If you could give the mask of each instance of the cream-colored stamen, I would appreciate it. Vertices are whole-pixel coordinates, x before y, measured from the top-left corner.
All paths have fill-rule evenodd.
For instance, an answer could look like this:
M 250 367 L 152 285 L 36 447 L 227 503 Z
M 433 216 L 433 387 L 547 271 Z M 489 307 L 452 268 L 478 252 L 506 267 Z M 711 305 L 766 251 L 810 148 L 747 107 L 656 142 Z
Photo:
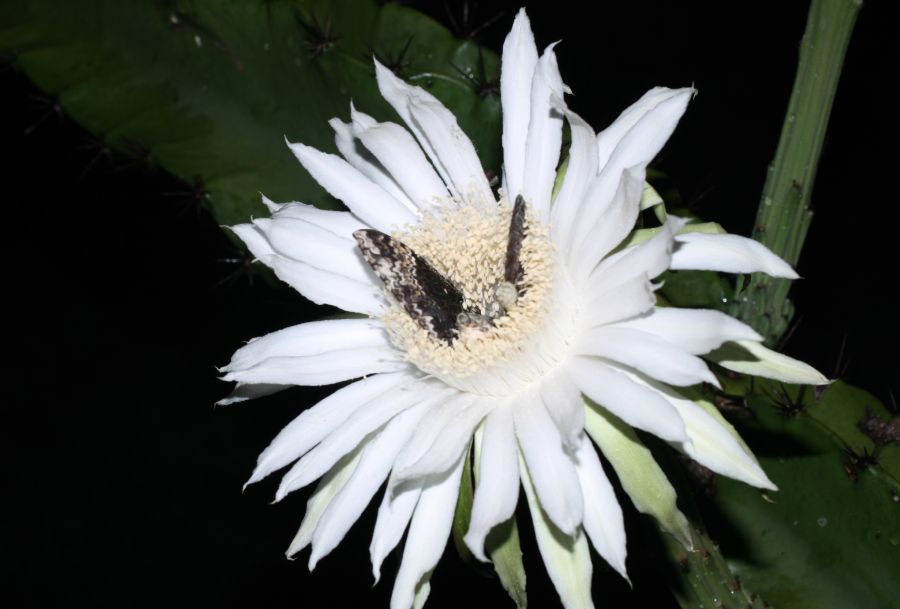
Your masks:
M 547 228 L 529 212 L 526 218 L 526 230 L 520 255 L 524 278 L 518 287 L 504 280 L 505 260 L 512 206 L 504 199 L 492 208 L 471 205 L 445 206 L 428 212 L 417 226 L 392 235 L 424 257 L 462 292 L 466 310 L 473 313 L 464 314 L 457 339 L 445 341 L 431 335 L 395 303 L 383 318 L 392 341 L 419 368 L 460 389 L 488 394 L 507 393 L 512 385 L 518 385 L 541 372 L 535 369 L 535 362 L 546 362 L 546 353 L 539 355 L 534 352 L 548 331 L 556 335 L 556 328 L 547 323 L 553 304 L 553 287 L 555 283 L 555 254 Z M 521 367 L 515 371 L 508 368 L 521 359 Z M 536 366 L 543 369 L 548 366 L 541 363 Z

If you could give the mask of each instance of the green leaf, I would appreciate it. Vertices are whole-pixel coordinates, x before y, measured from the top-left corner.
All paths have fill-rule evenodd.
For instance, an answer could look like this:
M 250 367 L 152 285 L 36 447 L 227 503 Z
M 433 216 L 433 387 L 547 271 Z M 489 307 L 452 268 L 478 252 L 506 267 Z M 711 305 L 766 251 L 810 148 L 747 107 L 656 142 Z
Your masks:
M 872 429 L 872 416 L 885 425 L 891 420 L 888 411 L 870 394 L 838 381 L 820 393 L 808 388 L 755 381 L 755 387 L 761 392 L 747 397 L 755 418 L 741 427 L 742 434 L 755 449 L 763 468 L 781 491 L 767 494 L 732 480 L 719 478 L 715 497 L 707 508 L 706 522 L 715 533 L 732 568 L 747 586 L 775 607 L 830 609 L 893 606 L 900 597 L 900 535 L 898 465 L 900 446 L 887 438 L 880 447 L 862 429 Z M 866 456 L 875 454 L 873 463 Z
M 214 216 L 222 225 L 242 222 L 265 211 L 259 201 L 260 190 L 276 201 L 299 200 L 330 208 L 339 207 L 298 164 L 284 143 L 285 137 L 334 152 L 334 134 L 327 121 L 335 115 L 347 119 L 351 98 L 357 108 L 382 120 L 399 120 L 377 92 L 371 55 L 375 54 L 407 80 L 427 89 L 450 107 L 462 128 L 473 140 L 486 170 L 500 170 L 500 103 L 492 87 L 499 69 L 498 57 L 469 41 L 457 41 L 445 28 L 414 10 L 391 3 L 380 6 L 373 0 L 314 1 L 308 0 L 226 1 L 190 2 L 186 0 L 65 2 L 31 0 L 0 4 L 0 53 L 11 54 L 20 68 L 48 95 L 56 98 L 67 114 L 114 149 L 161 167 L 201 189 Z
M 663 286 L 660 291 L 667 301 L 674 306 L 690 308 L 710 308 L 725 311 L 733 297 L 733 289 L 730 283 L 717 273 L 710 271 L 684 271 L 667 271 L 661 275 Z
M 526 584 L 526 577 L 516 518 L 512 518 L 494 528 L 488 535 L 485 541 L 485 547 L 503 587 L 515 603 L 518 609 L 525 609 L 527 605 Z

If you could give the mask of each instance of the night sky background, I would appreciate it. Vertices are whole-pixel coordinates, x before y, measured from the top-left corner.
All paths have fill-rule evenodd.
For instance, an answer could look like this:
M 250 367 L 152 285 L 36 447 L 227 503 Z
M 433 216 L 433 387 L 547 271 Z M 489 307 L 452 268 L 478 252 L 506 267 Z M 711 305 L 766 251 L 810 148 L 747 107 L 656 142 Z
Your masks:
M 1 445 L 5 451 L 2 578 L 6 607 L 284 607 L 352 605 L 387 607 L 397 556 L 388 560 L 383 581 L 373 589 L 367 551 L 377 500 L 338 548 L 308 575 L 305 551 L 295 563 L 282 556 L 302 517 L 309 488 L 270 506 L 278 476 L 240 493 L 258 454 L 281 427 L 330 389 L 296 389 L 256 402 L 214 410 L 213 403 L 229 392 L 215 372 L 246 339 L 330 313 L 248 271 L 242 254 L 204 210 L 189 185 L 131 158 L 103 155 L 84 130 L 60 114 L 23 75 L 9 65 L 0 72 L 5 264 L 8 345 Z M 562 76 L 575 92 L 569 104 L 599 130 L 652 85 L 695 86 L 700 91 L 657 163 L 695 212 L 737 234 L 750 234 L 767 164 L 774 153 L 796 65 L 797 46 L 805 24 L 806 2 L 709 3 L 611 2 L 578 4 L 556 2 L 528 7 L 539 47 L 562 38 L 557 50 Z M 872 391 L 890 407 L 899 391 L 896 306 L 898 206 L 891 158 L 875 152 L 895 114 L 896 97 L 885 94 L 889 48 L 896 46 L 883 3 L 871 2 L 861 12 L 838 93 L 813 196 L 815 216 L 792 295 L 803 319 L 783 350 Z M 633 592 L 595 557 L 595 600 L 599 608 L 621 602 L 674 606 L 641 541 L 646 524 L 627 507 Z M 513 607 L 497 582 L 469 571 L 450 546 L 434 576 L 429 608 L 459 605 Z M 520 519 L 531 607 L 558 606 L 525 517 Z M 477 25 L 503 13 L 476 38 L 497 51 L 519 4 L 469 2 L 470 23 Z M 442 23 L 461 22 L 462 2 L 421 4 Z

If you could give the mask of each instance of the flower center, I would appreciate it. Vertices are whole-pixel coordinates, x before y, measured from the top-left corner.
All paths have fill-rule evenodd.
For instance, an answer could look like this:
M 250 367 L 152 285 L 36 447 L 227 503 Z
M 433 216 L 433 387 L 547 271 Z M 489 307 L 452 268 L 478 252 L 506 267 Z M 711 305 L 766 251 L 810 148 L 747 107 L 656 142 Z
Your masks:
M 393 343 L 420 369 L 461 390 L 487 395 L 507 395 L 517 392 L 522 385 L 536 381 L 561 359 L 559 347 L 546 348 L 547 325 L 552 326 L 554 287 L 557 283 L 555 253 L 548 229 L 531 212 L 526 212 L 525 233 L 519 254 L 522 274 L 516 290 L 504 277 L 512 206 L 504 199 L 495 205 L 448 205 L 428 212 L 417 225 L 392 235 L 424 258 L 462 293 L 464 310 L 476 313 L 464 313 L 456 340 L 444 340 L 431 334 L 395 302 L 384 315 L 384 322 Z M 549 334 L 558 335 L 554 327 Z

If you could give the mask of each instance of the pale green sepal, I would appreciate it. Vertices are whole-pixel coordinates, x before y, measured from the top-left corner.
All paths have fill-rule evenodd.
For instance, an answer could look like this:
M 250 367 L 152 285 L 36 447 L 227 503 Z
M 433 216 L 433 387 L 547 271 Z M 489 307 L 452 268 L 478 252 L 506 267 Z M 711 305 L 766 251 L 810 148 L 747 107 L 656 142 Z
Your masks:
M 640 244 L 648 240 L 660 231 L 662 227 L 636 229 L 615 249 L 618 250 Z M 704 223 L 685 224 L 685 226 L 675 234 L 699 233 L 712 234 L 725 234 L 726 232 L 722 226 L 714 222 L 706 222 Z
M 649 182 L 645 182 L 644 185 L 642 195 L 639 206 L 640 210 L 642 211 L 663 203 L 663 199 L 662 198 Z
M 743 340 L 728 343 L 703 357 L 735 372 L 777 380 L 786 383 L 808 385 L 828 385 L 831 381 L 814 368 L 803 362 L 774 351 L 755 341 Z
M 322 478 L 313 495 L 309 498 L 305 515 L 297 532 L 286 552 L 286 557 L 290 560 L 310 543 L 313 534 L 323 513 L 332 500 L 341 490 L 355 470 L 360 459 L 363 445 L 361 445 L 344 457 Z
M 551 201 L 555 201 L 557 195 L 564 181 L 565 175 L 566 175 L 569 162 L 569 156 L 567 155 L 559 167 L 557 173 L 553 186 L 551 196 Z M 507 192 L 507 198 L 509 195 Z
M 494 527 L 485 539 L 485 550 L 489 557 L 503 588 L 509 595 L 519 609 L 527 609 L 526 577 L 516 518 L 512 516 L 509 520 Z M 480 469 L 481 445 L 483 430 L 483 424 L 477 428 L 474 440 L 474 476 L 476 480 Z M 472 513 L 470 504 L 468 512 Z
M 592 566 L 587 538 L 583 530 L 580 526 L 574 538 L 565 534 L 553 524 L 540 505 L 524 459 L 520 453 L 519 458 L 521 477 L 532 518 L 538 547 L 551 580 L 559 595 L 564 609 L 594 609 L 591 594 Z
M 685 398 L 690 399 L 705 411 L 735 439 L 747 454 L 758 464 L 758 461 L 752 451 L 728 420 L 724 417 L 719 409 L 711 402 L 699 397 L 699 392 L 692 388 L 679 388 L 678 393 L 682 394 Z
M 430 593 L 430 582 L 428 578 L 417 587 L 412 607 L 412 609 L 422 609 L 424 606 Z
M 663 529 L 672 535 L 688 550 L 694 548 L 688 521 L 677 507 L 675 490 L 648 450 L 639 440 L 633 429 L 598 405 L 585 398 L 585 429 L 615 470 L 623 488 L 639 511 L 655 518 Z

